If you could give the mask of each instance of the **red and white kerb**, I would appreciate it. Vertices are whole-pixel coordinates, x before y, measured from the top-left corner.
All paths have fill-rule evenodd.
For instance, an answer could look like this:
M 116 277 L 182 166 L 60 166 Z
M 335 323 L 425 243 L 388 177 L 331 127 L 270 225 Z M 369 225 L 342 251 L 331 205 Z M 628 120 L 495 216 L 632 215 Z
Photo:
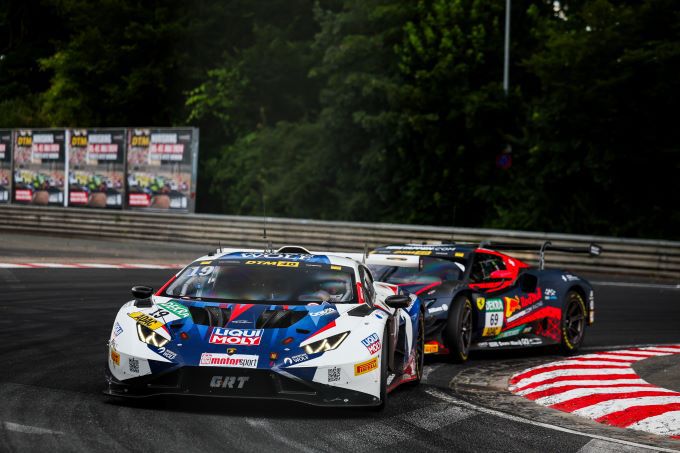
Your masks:
M 680 439 L 680 393 L 653 385 L 641 378 L 631 367 L 633 363 L 653 357 L 680 354 L 680 345 L 665 345 L 653 347 L 635 348 L 584 355 L 546 364 L 525 370 L 511 377 L 508 390 L 517 395 L 532 400 L 536 403 L 613 426 L 632 429 Z

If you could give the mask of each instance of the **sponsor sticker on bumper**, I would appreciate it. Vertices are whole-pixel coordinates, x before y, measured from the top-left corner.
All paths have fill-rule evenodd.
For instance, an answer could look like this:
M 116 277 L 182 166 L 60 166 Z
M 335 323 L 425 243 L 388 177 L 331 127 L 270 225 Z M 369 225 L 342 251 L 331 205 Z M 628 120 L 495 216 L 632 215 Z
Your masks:
M 257 368 L 259 356 L 255 355 L 233 354 L 233 355 L 217 353 L 203 353 L 198 366 L 228 367 L 241 368 Z
M 354 365 L 354 372 L 355 376 L 363 375 L 372 371 L 378 369 L 378 365 L 377 356 L 367 361 L 359 363 Z

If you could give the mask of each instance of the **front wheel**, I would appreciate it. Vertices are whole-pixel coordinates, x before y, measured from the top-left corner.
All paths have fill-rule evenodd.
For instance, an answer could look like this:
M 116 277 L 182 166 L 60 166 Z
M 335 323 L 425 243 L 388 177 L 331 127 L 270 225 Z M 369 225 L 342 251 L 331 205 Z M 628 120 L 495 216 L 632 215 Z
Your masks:
M 386 326 L 382 336 L 382 349 L 380 353 L 380 403 L 375 406 L 371 406 L 370 409 L 377 412 L 383 411 L 386 405 L 387 397 L 387 381 L 389 372 L 388 351 L 387 342 L 388 338 Z
M 561 330 L 562 340 L 560 346 L 561 351 L 566 354 L 570 354 L 576 352 L 583 342 L 585 334 L 586 318 L 586 312 L 585 303 L 582 296 L 577 291 L 569 291 L 566 296 L 566 308 L 562 315 Z
M 471 342 L 473 321 L 472 304 L 470 298 L 465 295 L 459 295 L 454 300 L 450 307 L 448 320 L 446 328 L 447 344 L 450 354 L 452 360 L 457 363 L 465 362 L 468 358 Z

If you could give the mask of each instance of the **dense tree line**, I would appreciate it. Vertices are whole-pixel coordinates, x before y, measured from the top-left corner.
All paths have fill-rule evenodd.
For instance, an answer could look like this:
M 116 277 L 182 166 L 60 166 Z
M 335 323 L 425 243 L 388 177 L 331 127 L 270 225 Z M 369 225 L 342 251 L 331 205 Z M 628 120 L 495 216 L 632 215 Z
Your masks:
M 0 5 L 0 127 L 43 126 L 195 125 L 201 128 L 199 211 L 260 215 L 263 197 L 270 215 L 295 217 L 507 228 L 611 235 L 680 238 L 680 139 L 677 102 L 680 91 L 680 13 L 675 0 L 513 1 L 510 89 L 506 95 L 502 88 L 504 2 L 483 0 L 241 0 L 155 1 L 107 0 L 10 0 Z

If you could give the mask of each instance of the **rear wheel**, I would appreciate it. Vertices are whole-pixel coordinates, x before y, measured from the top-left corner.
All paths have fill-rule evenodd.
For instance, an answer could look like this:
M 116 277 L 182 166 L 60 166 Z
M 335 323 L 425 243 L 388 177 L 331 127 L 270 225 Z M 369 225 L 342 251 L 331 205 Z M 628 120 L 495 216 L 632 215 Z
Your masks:
M 460 363 L 465 362 L 468 358 L 471 343 L 473 319 L 472 306 L 470 298 L 465 295 L 459 295 L 454 300 L 449 310 L 449 316 L 446 328 L 447 346 L 450 352 L 451 359 L 455 362 Z
M 562 340 L 560 346 L 562 352 L 568 354 L 576 352 L 583 342 L 585 334 L 586 318 L 586 312 L 585 303 L 582 296 L 577 291 L 569 291 L 566 296 L 566 307 L 563 313 L 561 327 Z

